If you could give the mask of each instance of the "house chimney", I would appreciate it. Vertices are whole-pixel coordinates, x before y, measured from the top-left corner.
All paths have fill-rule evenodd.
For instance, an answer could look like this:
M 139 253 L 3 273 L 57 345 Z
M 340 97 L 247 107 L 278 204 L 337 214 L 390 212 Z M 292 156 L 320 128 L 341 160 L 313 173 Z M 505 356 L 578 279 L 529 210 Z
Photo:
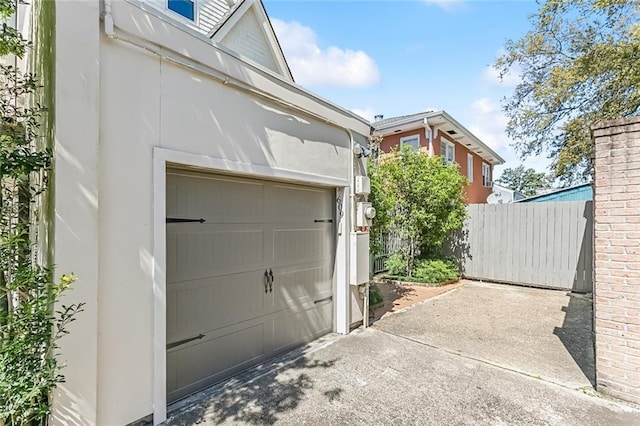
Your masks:
M 384 116 L 381 114 L 379 114 L 374 116 L 374 121 L 378 121 L 382 120 Z

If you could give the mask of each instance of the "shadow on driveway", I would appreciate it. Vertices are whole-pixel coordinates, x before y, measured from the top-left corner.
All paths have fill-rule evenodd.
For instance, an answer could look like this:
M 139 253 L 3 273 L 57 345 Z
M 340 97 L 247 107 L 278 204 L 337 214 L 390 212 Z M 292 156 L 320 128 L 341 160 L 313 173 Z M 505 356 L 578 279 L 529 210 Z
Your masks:
M 276 424 L 286 426 L 335 424 L 362 425 L 383 424 L 422 425 L 538 425 L 625 426 L 640 423 L 640 410 L 618 402 L 593 396 L 582 390 L 589 385 L 589 364 L 576 361 L 583 358 L 580 352 L 583 338 L 590 336 L 588 299 L 569 296 L 563 292 L 510 287 L 479 283 L 471 283 L 383 318 L 370 328 L 356 330 L 347 336 L 330 335 L 170 406 L 169 425 L 239 425 Z
M 173 425 L 239 423 L 253 425 L 271 425 L 277 422 L 280 415 L 296 409 L 307 392 L 315 387 L 312 370 L 333 368 L 337 360 L 314 360 L 302 355 L 302 348 L 267 362 L 216 386 L 204 390 L 183 400 L 174 403 L 167 423 Z M 337 386 L 323 392 L 328 402 L 339 399 L 343 390 Z
M 595 368 L 593 334 L 593 302 L 591 297 L 581 295 L 569 294 L 569 303 L 561 308 L 565 315 L 562 327 L 556 327 L 554 333 L 561 341 L 570 355 L 594 388 L 595 386 Z

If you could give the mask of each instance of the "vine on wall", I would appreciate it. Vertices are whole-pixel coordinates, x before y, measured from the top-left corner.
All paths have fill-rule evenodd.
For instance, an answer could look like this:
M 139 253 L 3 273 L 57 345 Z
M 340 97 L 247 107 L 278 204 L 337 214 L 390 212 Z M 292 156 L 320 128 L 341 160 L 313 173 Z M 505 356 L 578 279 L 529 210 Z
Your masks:
M 75 279 L 73 274 L 63 275 L 57 280 L 53 280 L 53 268 L 46 263 L 50 257 L 46 241 L 40 241 L 39 234 L 46 217 L 42 208 L 48 185 L 48 178 L 52 172 L 52 151 L 43 140 L 41 124 L 46 121 L 47 110 L 38 102 L 43 88 L 36 75 L 24 71 L 25 56 L 34 46 L 22 36 L 12 23 L 18 8 L 17 0 L 0 0 L 0 258 L 0 425 L 45 424 L 51 411 L 50 393 L 63 378 L 60 372 L 62 365 L 56 357 L 56 343 L 67 331 L 67 326 L 82 309 L 82 304 L 62 305 L 54 311 L 61 294 L 70 288 Z

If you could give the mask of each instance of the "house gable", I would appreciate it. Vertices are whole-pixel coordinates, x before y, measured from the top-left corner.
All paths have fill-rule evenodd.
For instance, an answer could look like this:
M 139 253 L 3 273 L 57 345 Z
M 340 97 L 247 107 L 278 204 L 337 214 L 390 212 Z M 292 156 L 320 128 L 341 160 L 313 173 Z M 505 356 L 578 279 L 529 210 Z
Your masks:
M 213 42 L 237 54 L 241 57 L 257 64 L 293 82 L 293 79 L 274 31 L 262 3 L 257 0 L 244 0 L 234 9 L 230 11 L 230 15 L 223 21 L 221 25 L 211 31 L 210 36 Z

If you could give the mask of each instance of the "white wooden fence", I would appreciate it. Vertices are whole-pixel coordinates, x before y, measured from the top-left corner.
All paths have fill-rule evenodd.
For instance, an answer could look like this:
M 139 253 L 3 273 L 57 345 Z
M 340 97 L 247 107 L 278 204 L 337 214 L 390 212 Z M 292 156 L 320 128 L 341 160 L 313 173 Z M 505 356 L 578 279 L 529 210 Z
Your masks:
M 562 202 L 497 204 L 477 204 L 468 206 L 469 217 L 464 229 L 448 248 L 449 253 L 455 255 L 461 262 L 464 276 L 468 278 L 585 292 L 592 292 L 593 230 L 593 203 L 589 201 Z

